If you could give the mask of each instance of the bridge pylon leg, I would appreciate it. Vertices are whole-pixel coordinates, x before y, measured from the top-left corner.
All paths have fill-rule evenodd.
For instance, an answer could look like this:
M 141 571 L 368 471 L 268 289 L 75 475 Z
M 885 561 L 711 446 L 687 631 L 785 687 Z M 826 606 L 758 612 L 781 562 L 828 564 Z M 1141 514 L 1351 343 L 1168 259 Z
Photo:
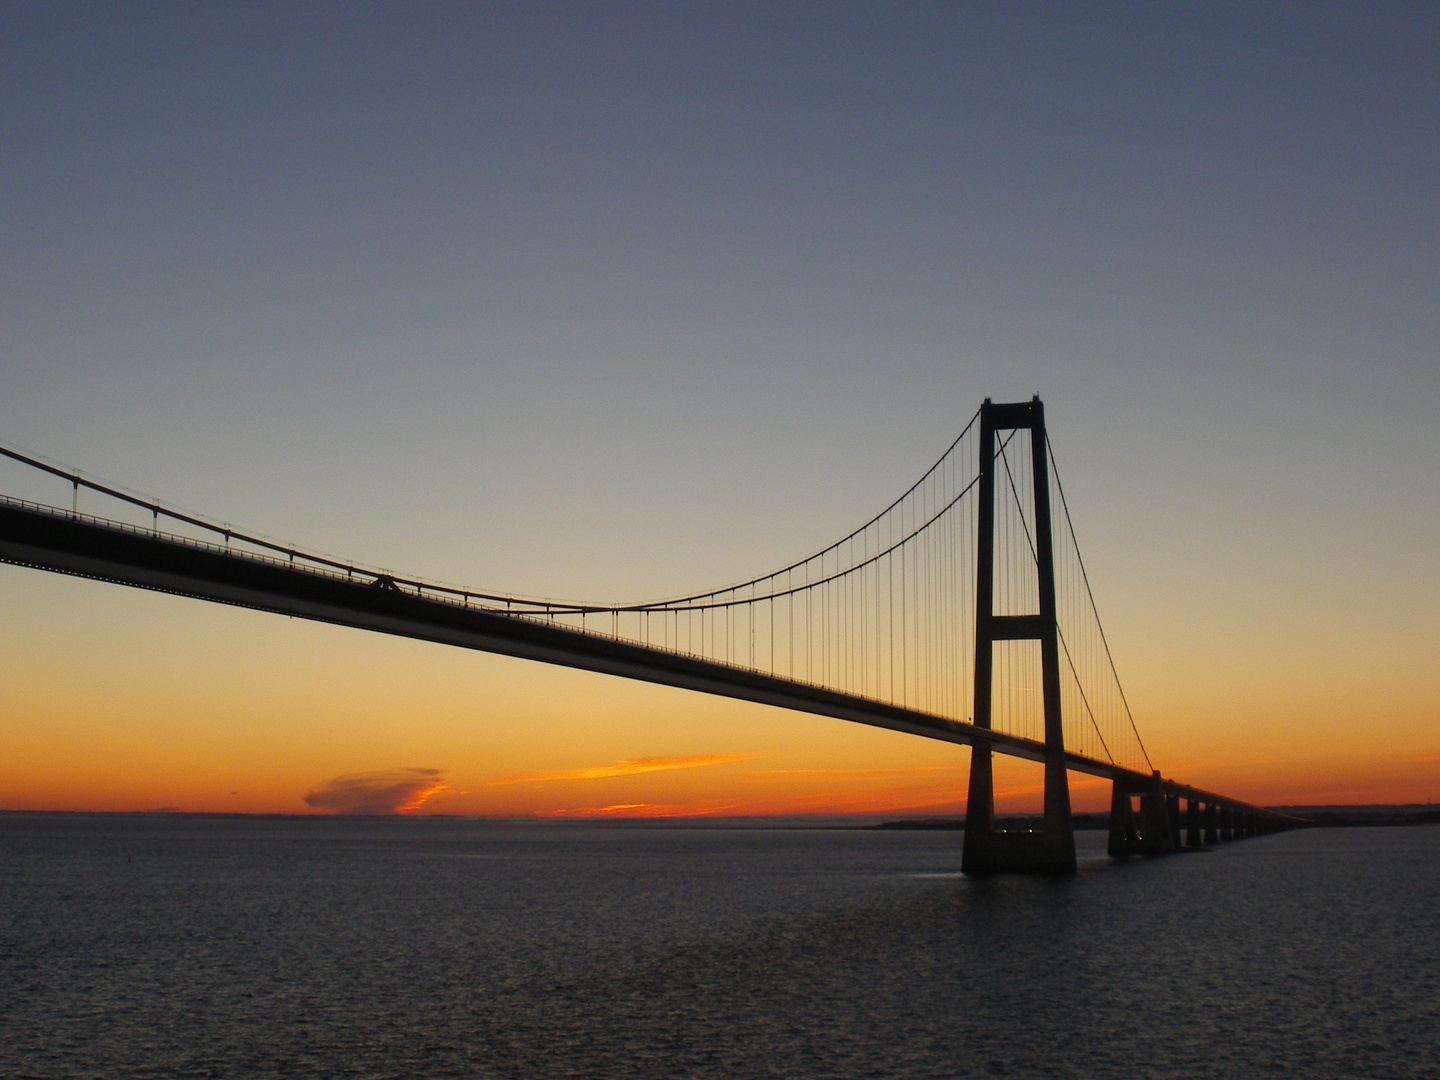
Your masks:
M 1069 805 L 1068 782 L 1063 764 L 1046 763 L 1044 820 L 1041 830 L 997 829 L 993 798 L 992 751 L 976 746 L 972 753 L 961 871 L 968 873 L 1034 873 L 1073 872 L 1077 866 Z
M 1206 803 L 1204 810 L 1204 844 L 1213 846 L 1219 843 L 1218 809 L 1214 803 Z
M 986 400 L 980 412 L 979 481 L 974 700 L 974 726 L 990 730 L 992 718 L 993 641 L 999 640 L 1038 640 L 1040 645 L 1045 739 L 1044 762 L 1044 817 L 1040 830 L 1001 830 L 996 827 L 991 747 L 979 741 L 972 748 L 962 867 L 964 873 L 1025 872 L 1074 872 L 1076 860 L 1061 716 L 1060 676 L 1047 453 L 1043 408 L 1038 396 L 1030 402 L 998 405 Z M 994 571 L 996 430 L 1030 430 L 1038 594 L 1038 613 L 1031 615 L 997 615 L 994 611 Z

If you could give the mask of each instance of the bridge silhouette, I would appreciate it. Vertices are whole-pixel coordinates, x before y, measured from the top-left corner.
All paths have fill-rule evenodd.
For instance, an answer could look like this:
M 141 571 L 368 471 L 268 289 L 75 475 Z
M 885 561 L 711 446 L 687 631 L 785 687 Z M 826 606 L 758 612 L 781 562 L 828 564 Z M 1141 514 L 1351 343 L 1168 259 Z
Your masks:
M 897 500 L 841 540 L 781 570 L 712 591 L 635 604 L 574 603 L 478 591 L 405 577 L 309 552 L 175 510 L 2 446 L 1 454 L 36 474 L 70 486 L 70 507 L 0 495 L 0 562 L 626 677 L 876 726 L 972 747 L 962 864 L 965 873 L 1068 871 L 1077 867 L 1067 774 L 1072 770 L 1112 781 L 1109 853 L 1118 858 L 1192 849 L 1306 824 L 1300 819 L 1165 778 L 1149 759 L 1125 697 L 1089 584 L 1038 397 L 1025 403 L 984 403 L 939 460 Z M 1044 763 L 1044 814 L 1039 829 L 1003 828 L 994 810 L 993 755 L 998 753 Z M 80 492 L 104 498 L 110 517 L 80 512 Z

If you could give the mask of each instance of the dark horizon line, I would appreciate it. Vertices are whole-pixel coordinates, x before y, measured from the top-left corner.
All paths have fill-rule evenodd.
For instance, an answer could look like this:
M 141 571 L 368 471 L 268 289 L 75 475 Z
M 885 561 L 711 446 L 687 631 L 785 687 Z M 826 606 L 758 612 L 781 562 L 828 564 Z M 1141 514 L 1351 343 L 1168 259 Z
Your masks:
M 278 818 L 283 819 L 328 819 L 351 818 L 382 819 L 437 819 L 537 823 L 586 821 L 591 822 L 676 822 L 694 820 L 831 820 L 839 818 L 921 822 L 963 822 L 966 813 L 899 815 L 894 812 L 707 814 L 595 816 L 537 814 L 497 815 L 437 812 L 329 813 L 267 811 L 209 811 L 159 807 L 145 809 L 123 810 L 49 809 L 0 808 L 0 816 L 51 815 Z M 1440 803 L 1426 802 L 1387 804 L 1370 803 L 1282 804 L 1265 805 L 1260 808 L 1281 812 L 1355 812 L 1376 814 L 1401 811 L 1440 811 Z M 996 817 L 1023 819 L 1041 817 L 1039 810 L 1009 813 L 996 813 Z M 1109 810 L 1075 812 L 1075 817 L 1109 818 Z

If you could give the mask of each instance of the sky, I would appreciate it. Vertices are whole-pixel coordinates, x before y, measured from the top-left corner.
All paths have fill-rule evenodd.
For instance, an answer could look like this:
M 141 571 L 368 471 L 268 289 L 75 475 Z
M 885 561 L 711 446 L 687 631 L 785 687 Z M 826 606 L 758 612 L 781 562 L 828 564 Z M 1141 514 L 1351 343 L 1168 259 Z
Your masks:
M 1167 776 L 1269 805 L 1440 800 L 1440 10 L 1429 4 L 4 4 L 0 15 L 0 441 L 214 518 L 370 565 L 504 592 L 617 602 L 695 591 L 768 572 L 835 541 L 889 503 L 938 457 L 985 398 L 1020 401 L 1038 392 L 1115 662 L 1152 760 Z M 599 676 L 0 565 L 0 808 L 600 816 L 963 812 L 968 750 L 887 731 Z M 1007 762 L 996 775 L 1002 811 L 1038 807 L 1039 768 Z M 0 471 L 0 493 L 65 502 L 12 471 Z M 1072 775 L 1077 808 L 1107 807 L 1108 788 Z

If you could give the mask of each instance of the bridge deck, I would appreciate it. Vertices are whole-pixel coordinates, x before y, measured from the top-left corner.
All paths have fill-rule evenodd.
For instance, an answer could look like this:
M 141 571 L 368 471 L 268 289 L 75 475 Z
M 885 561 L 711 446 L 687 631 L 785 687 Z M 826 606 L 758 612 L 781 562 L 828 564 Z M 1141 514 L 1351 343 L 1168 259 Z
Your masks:
M 851 721 L 958 744 L 988 744 L 995 752 L 1043 762 L 1045 744 L 881 702 L 698 657 L 559 625 L 534 615 L 516 614 L 396 586 L 389 579 L 367 572 L 343 573 L 92 518 L 49 507 L 0 498 L 0 561 L 27 567 L 625 677 Z M 1135 785 L 1154 785 L 1154 779 L 1110 763 L 1067 752 L 1068 769 Z M 1161 781 L 1163 793 L 1246 810 L 1280 821 L 1274 812 L 1168 780 Z

